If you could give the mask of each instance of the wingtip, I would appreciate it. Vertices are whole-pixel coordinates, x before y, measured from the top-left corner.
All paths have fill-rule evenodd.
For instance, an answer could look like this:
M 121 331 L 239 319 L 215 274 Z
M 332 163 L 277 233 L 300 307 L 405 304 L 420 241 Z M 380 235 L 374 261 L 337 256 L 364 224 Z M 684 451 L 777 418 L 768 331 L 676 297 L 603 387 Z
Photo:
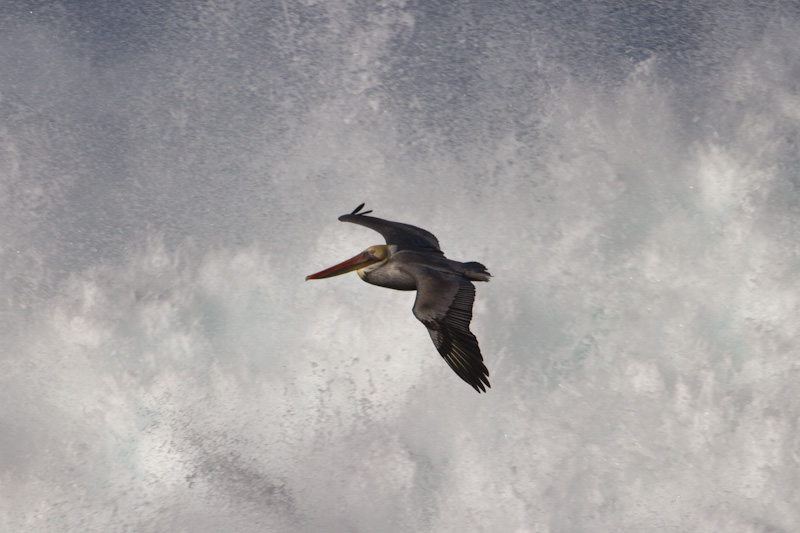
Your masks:
M 352 212 L 348 214 L 341 215 L 338 219 L 340 221 L 352 221 L 354 217 L 361 217 L 373 212 L 373 210 L 369 210 L 361 212 L 358 211 L 363 208 L 364 204 L 362 203 Z
M 363 201 L 362 203 L 357 206 L 349 215 L 361 216 L 366 215 L 372 212 L 373 212 L 373 210 L 369 210 L 362 212 L 360 211 L 364 208 L 365 204 Z M 340 221 L 341 219 L 343 217 L 340 217 Z M 349 216 L 347 215 L 342 215 L 345 216 Z
M 491 386 L 487 379 L 482 379 L 482 381 L 481 381 L 476 384 L 472 384 L 472 385 L 478 393 L 488 393 L 487 389 L 491 389 Z

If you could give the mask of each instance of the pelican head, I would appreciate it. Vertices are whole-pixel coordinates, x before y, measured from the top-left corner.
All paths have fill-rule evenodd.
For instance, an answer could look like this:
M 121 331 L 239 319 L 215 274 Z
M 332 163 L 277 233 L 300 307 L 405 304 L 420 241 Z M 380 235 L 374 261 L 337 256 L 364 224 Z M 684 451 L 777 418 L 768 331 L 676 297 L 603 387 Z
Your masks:
M 376 245 L 368 248 L 359 254 L 341 263 L 314 274 L 307 276 L 305 280 L 316 279 L 323 279 L 347 273 L 356 270 L 360 270 L 372 265 L 385 261 L 390 255 L 389 245 Z

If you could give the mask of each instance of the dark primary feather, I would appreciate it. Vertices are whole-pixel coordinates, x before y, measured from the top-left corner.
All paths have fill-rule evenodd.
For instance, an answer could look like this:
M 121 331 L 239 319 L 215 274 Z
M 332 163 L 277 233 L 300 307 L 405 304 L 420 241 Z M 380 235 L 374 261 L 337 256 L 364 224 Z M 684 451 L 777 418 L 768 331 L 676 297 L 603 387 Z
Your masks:
M 361 203 L 349 214 L 354 215 L 366 215 L 372 212 L 372 210 L 368 210 L 363 212 L 359 212 L 364 208 L 365 203 Z
M 423 229 L 407 224 L 400 223 L 364 215 L 372 211 L 358 212 L 363 207 L 362 203 L 353 213 L 340 216 L 338 220 L 364 226 L 380 233 L 385 239 L 387 244 L 407 247 L 426 248 L 441 253 L 438 240 L 434 235 Z
M 475 287 L 464 278 L 445 274 L 423 266 L 406 269 L 417 281 L 417 297 L 413 310 L 414 314 L 427 328 L 435 346 L 446 362 L 457 375 L 480 392 L 485 392 L 486 387 L 490 387 L 488 370 L 484 365 L 478 342 L 469 329 L 475 293 Z

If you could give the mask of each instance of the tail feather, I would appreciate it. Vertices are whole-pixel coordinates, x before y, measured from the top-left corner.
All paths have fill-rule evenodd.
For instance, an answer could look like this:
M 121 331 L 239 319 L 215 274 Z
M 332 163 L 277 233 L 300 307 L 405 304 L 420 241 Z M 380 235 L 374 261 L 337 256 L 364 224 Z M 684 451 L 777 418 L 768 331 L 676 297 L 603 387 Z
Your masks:
M 464 276 L 468 279 L 474 281 L 481 281 L 488 282 L 491 275 L 487 270 L 487 269 L 482 263 L 472 261 L 470 262 L 463 263 L 464 269 Z

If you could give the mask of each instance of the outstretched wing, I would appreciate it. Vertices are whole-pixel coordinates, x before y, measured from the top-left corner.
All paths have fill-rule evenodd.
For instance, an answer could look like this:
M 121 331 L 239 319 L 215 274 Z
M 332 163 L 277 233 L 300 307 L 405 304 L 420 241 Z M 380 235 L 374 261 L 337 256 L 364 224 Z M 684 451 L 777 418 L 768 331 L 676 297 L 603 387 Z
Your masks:
M 469 329 L 475 293 L 475 288 L 470 282 L 460 276 L 450 275 L 423 266 L 407 265 L 402 268 L 416 279 L 417 287 L 417 296 L 412 312 L 427 328 L 435 346 L 446 362 L 457 375 L 480 392 L 485 392 L 490 385 L 488 378 L 489 372 L 484 363 L 477 340 Z
M 389 245 L 394 245 L 405 247 L 426 248 L 441 253 L 438 240 L 434 235 L 423 229 L 410 225 L 386 220 L 375 217 L 366 216 L 371 210 L 358 214 L 364 204 L 363 203 L 350 214 L 340 216 L 338 220 L 364 226 L 374 230 L 381 234 Z

